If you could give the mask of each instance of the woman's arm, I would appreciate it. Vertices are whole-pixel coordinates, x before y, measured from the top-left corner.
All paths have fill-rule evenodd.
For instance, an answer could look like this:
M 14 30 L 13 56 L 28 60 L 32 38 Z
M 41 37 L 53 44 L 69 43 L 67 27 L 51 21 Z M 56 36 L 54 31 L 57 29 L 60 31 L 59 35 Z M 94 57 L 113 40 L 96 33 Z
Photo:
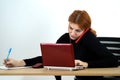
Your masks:
M 3 61 L 3 64 L 5 64 L 5 66 L 10 67 L 17 67 L 28 66 L 32 66 L 38 63 L 42 63 L 42 57 L 41 56 L 37 56 L 37 57 L 27 59 L 19 60 L 11 59 L 13 58 L 8 59 L 8 60 L 7 62 L 5 58 Z
M 7 62 L 5 58 L 4 60 L 3 63 L 6 67 L 21 67 L 26 65 L 27 64 L 23 61 L 25 60 L 17 60 L 10 58 L 10 60 L 9 58 Z
M 26 59 L 24 59 L 24 62 L 27 64 L 24 66 L 32 66 L 38 63 L 42 63 L 42 56 L 37 56 L 37 57 Z
M 88 61 L 88 67 L 117 67 L 118 65 L 118 60 L 105 46 L 98 41 L 96 37 L 92 34 L 91 34 L 84 36 L 84 40 L 86 42 L 84 42 L 86 47 L 90 50 L 92 50 L 90 51 L 94 53 L 88 53 L 90 54 L 94 54 L 93 57 L 99 57 L 95 59 L 97 60 Z M 86 40 L 85 38 L 86 36 Z

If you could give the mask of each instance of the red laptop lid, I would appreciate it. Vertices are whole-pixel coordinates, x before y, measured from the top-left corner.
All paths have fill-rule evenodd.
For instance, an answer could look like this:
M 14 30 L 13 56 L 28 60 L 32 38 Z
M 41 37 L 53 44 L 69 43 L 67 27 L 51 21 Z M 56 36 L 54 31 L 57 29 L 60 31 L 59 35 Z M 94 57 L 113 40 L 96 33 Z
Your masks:
M 48 43 L 42 43 L 40 44 L 41 50 L 41 51 L 43 62 L 43 66 L 48 66 L 63 67 L 75 67 L 74 59 L 74 55 L 73 46 L 72 44 L 62 44 Z

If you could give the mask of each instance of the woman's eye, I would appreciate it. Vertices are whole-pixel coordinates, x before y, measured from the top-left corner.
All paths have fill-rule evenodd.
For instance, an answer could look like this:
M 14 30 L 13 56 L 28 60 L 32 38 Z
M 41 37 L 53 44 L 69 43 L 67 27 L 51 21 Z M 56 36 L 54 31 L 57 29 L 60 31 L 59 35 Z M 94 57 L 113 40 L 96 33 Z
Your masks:
M 81 32 L 81 30 L 76 30 L 76 32 Z
M 72 27 L 68 27 L 72 30 L 74 29 Z

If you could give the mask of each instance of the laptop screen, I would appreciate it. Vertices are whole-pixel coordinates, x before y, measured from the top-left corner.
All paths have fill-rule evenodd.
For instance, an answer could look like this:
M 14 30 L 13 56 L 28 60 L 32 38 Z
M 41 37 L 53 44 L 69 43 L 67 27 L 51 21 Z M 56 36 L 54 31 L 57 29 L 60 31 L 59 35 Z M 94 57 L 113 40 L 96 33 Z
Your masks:
M 74 55 L 73 46 L 72 44 L 63 44 L 49 43 L 40 43 L 41 52 L 43 61 L 43 66 L 48 66 L 63 67 L 75 67 L 74 59 Z

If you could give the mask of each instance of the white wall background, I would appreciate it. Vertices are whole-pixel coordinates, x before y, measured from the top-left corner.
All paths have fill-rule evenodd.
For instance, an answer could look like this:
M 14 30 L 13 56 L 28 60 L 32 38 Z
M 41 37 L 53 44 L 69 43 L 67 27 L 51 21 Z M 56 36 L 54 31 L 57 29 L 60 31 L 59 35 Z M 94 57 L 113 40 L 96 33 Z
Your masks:
M 120 37 L 120 33 L 118 28 L 120 27 L 120 8 L 119 10 L 120 5 L 120 1 L 118 0 L 0 0 L 0 65 L 2 65 L 2 59 L 6 57 L 8 49 L 11 47 L 13 48 L 12 52 L 10 56 L 11 58 L 20 59 L 28 58 L 36 56 L 41 55 L 39 47 L 39 43 L 44 42 L 50 42 L 55 43 L 58 38 L 64 33 L 67 32 L 68 18 L 69 15 L 76 9 L 85 10 L 90 14 L 92 21 L 92 27 L 97 31 L 97 35 L 100 36 L 111 36 Z M 0 76 L 0 80 L 27 80 L 31 80 L 35 79 L 38 80 L 54 80 L 54 76 L 31 76 L 33 77 L 27 76 L 6 76 Z M 73 80 L 73 76 L 63 76 L 62 78 L 65 80 Z

